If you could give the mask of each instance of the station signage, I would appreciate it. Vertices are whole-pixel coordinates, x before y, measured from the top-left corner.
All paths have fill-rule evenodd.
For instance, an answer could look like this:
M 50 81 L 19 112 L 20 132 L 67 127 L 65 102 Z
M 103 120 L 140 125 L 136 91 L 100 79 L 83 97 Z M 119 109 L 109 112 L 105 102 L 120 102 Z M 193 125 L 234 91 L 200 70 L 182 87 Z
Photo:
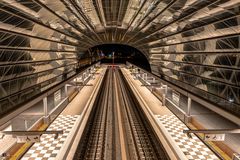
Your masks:
M 54 102 L 56 106 L 61 100 L 61 90 L 59 90 L 55 92 L 54 95 Z
M 180 94 L 178 92 L 174 91 L 172 93 L 172 97 L 173 103 L 176 103 L 174 104 L 179 105 Z
M 16 137 L 17 141 L 17 143 L 23 143 L 30 142 L 35 143 L 36 142 L 40 142 L 40 135 L 28 135 L 26 136 L 18 136 Z
M 225 139 L 225 134 L 204 134 L 204 140 L 207 141 L 224 141 Z

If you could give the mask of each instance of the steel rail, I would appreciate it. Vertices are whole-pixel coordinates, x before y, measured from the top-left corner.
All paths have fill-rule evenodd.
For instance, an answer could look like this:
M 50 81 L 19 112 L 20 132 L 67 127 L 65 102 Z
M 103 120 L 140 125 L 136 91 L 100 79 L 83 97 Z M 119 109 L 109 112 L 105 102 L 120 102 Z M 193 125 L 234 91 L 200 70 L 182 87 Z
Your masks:
M 126 80 L 121 72 L 120 71 L 119 78 L 121 77 L 121 81 L 120 85 L 123 87 L 120 87 L 122 92 L 121 91 L 124 101 L 125 105 L 124 106 L 127 113 L 126 115 L 128 120 L 129 120 L 129 124 L 132 131 L 131 132 L 133 135 L 133 139 L 135 144 L 135 148 L 137 152 L 137 159 L 169 159 L 166 152 L 156 137 L 156 135 L 152 129 L 142 110 L 139 108 L 142 108 L 138 106 L 139 104 L 129 86 L 126 81 Z

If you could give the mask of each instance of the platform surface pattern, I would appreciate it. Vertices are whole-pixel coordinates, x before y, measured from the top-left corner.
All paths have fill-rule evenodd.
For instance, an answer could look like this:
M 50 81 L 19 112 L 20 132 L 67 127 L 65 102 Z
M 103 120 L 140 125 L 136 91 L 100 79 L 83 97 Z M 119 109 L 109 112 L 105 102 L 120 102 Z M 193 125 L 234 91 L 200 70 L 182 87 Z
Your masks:
M 200 141 L 198 137 L 192 134 L 192 138 L 187 137 L 187 135 L 183 133 L 183 130 L 188 130 L 187 126 L 183 123 L 174 115 L 161 115 L 163 116 L 157 115 L 158 120 L 162 123 L 168 132 L 174 140 L 178 146 L 187 158 L 189 160 L 216 160 L 220 159 L 205 145 L 202 141 Z
M 41 138 L 41 142 L 39 143 L 35 143 L 27 152 L 22 158 L 21 160 L 54 160 L 57 155 L 59 151 L 63 145 L 66 139 L 74 125 L 78 117 L 78 115 L 59 115 L 56 119 L 49 127 L 47 130 L 49 131 L 54 130 L 63 130 L 64 132 L 61 136 L 61 133 L 57 139 L 54 139 L 54 135 L 42 135 Z

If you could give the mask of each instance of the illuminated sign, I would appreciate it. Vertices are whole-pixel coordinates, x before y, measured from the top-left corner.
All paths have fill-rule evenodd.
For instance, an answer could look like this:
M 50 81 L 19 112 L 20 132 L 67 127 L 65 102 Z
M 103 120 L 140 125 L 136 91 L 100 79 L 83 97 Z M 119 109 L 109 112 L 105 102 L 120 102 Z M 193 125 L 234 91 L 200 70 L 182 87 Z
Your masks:
M 172 97 L 173 102 L 177 105 L 179 105 L 180 94 L 174 91 L 173 90 Z
M 54 102 L 56 106 L 61 100 L 61 90 L 59 90 L 55 92 L 54 95 Z
M 40 142 L 40 135 L 29 135 L 27 136 L 18 136 L 16 137 L 17 141 L 17 143 L 21 143 L 30 142 L 35 143 L 36 142 Z
M 225 134 L 204 134 L 204 140 L 207 141 L 224 141 L 225 139 Z

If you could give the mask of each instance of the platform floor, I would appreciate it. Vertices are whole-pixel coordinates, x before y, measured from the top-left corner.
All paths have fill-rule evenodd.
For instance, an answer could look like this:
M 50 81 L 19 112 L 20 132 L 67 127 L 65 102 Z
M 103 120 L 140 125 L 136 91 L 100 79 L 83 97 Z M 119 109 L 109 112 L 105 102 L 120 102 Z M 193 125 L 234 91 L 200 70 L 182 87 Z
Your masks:
M 54 121 L 48 128 L 47 131 L 56 130 L 63 130 L 64 133 L 61 135 L 56 139 L 54 139 L 54 135 L 42 135 L 41 138 L 41 142 L 39 143 L 34 143 L 34 144 L 25 154 L 22 158 L 22 160 L 35 160 L 39 159 L 46 160 L 54 160 L 57 155 L 64 144 L 68 136 L 72 130 L 73 126 L 76 125 L 76 121 L 79 117 L 79 115 L 59 115 Z
M 214 112 L 207 108 L 196 102 L 192 101 L 191 114 L 192 121 L 192 125 L 196 126 L 196 128 L 203 129 L 207 128 L 210 129 L 237 129 L 239 128 L 239 124 L 231 122 L 231 121 L 224 117 Z M 230 155 L 233 154 L 230 152 L 236 153 L 240 153 L 240 135 L 238 134 L 225 134 L 225 138 L 224 142 L 220 142 L 224 145 L 222 145 L 218 143 L 219 147 L 222 147 L 226 152 L 226 149 L 225 147 L 226 145 L 228 149 L 227 149 Z M 184 111 L 187 112 L 187 105 L 188 104 L 184 103 L 179 107 Z M 187 102 L 187 98 L 186 97 L 185 102 Z
M 196 160 L 214 160 L 218 159 L 209 148 L 205 146 L 205 144 L 201 141 L 200 141 L 198 137 L 192 134 L 192 138 L 191 139 L 188 137 L 183 132 L 183 130 L 188 130 L 187 126 L 183 123 L 174 115 L 156 115 L 159 121 L 164 127 L 174 140 L 179 148 L 180 148 L 182 152 L 186 155 L 187 159 Z
M 41 136 L 41 141 L 42 142 L 33 144 L 33 146 L 26 152 L 22 158 L 22 160 L 52 160 L 56 158 L 60 151 L 64 146 L 69 147 L 65 144 L 67 140 L 67 139 L 71 138 L 72 132 L 75 132 L 74 128 L 76 128 L 76 124 L 77 126 L 80 118 L 81 118 L 81 114 L 83 111 L 89 99 L 89 98 L 101 76 L 103 76 L 104 70 L 105 69 L 100 69 L 96 72 L 99 74 L 95 74 L 95 78 L 90 80 L 87 84 L 91 84 L 94 86 L 84 86 L 80 91 L 61 113 L 50 125 L 47 130 L 62 130 L 65 132 L 56 139 L 54 139 L 54 135 L 45 135 Z
M 175 146 L 185 155 L 186 159 L 193 160 L 201 160 L 206 159 L 211 160 L 215 160 L 219 159 L 204 143 L 195 136 L 193 136 L 193 139 L 189 139 L 182 131 L 188 127 L 183 123 L 166 107 L 162 105 L 161 101 L 152 94 L 146 87 L 142 86 L 141 87 L 142 83 L 138 80 L 134 79 L 128 69 L 122 68 L 123 73 L 127 78 L 134 86 L 138 91 L 143 99 L 144 100 L 156 119 L 159 125 L 167 132 L 163 133 L 168 133 L 168 137 L 171 137 L 173 141 Z M 95 79 L 91 79 L 88 83 L 94 86 L 87 86 L 83 87 L 80 91 L 75 97 L 68 105 L 63 111 L 60 116 L 56 118 L 47 130 L 64 130 L 64 134 L 59 136 L 58 139 L 54 140 L 53 135 L 43 135 L 40 143 L 35 143 L 25 154 L 22 159 L 25 160 L 45 159 L 48 160 L 55 159 L 57 155 L 64 146 L 66 146 L 66 141 L 69 137 L 77 124 L 77 122 L 81 117 L 81 115 L 94 89 L 94 87 L 100 79 L 104 72 L 104 67 L 97 72 L 100 73 L 95 75 Z
M 157 119 L 158 120 L 158 124 L 163 126 L 164 127 L 159 127 L 167 131 L 166 133 L 170 136 L 175 143 L 171 145 L 176 145 L 173 147 L 178 147 L 178 150 L 182 151 L 182 152 L 186 157 L 186 159 L 191 160 L 201 160 L 206 159 L 211 160 L 215 160 L 219 159 L 204 143 L 195 136 L 193 136 L 193 139 L 188 138 L 186 134 L 183 134 L 183 129 L 187 129 L 186 125 L 175 116 L 167 107 L 163 106 L 159 99 L 154 96 L 146 87 L 142 86 L 141 87 L 142 83 L 138 80 L 134 79 L 129 70 L 125 68 L 122 68 L 123 73 L 126 78 L 132 83 L 147 105 L 153 114 Z

